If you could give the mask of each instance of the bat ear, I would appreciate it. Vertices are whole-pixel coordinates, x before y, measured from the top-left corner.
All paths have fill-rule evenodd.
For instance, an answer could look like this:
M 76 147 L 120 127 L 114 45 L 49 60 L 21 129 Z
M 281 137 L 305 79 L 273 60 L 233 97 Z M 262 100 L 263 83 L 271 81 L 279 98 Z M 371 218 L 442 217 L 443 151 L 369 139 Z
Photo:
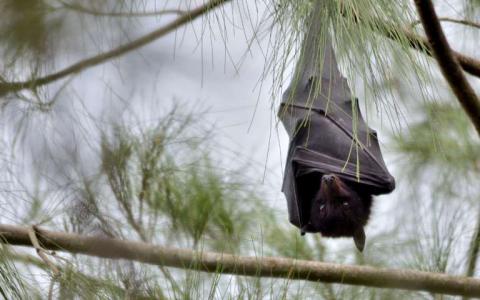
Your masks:
M 357 248 L 360 252 L 362 252 L 365 246 L 366 237 L 365 234 L 363 227 L 360 227 L 356 229 L 353 236 L 354 241 Z

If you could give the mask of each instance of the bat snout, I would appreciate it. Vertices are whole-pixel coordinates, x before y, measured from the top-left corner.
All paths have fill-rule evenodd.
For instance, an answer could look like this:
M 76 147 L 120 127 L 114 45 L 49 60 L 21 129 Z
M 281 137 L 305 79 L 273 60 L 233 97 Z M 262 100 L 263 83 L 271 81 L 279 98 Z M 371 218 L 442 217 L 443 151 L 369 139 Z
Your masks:
M 322 177 L 322 181 L 329 185 L 335 182 L 335 175 L 325 175 Z
M 329 193 L 335 198 L 341 194 L 343 189 L 342 180 L 335 175 L 333 174 L 327 174 L 322 176 L 322 185 L 324 185 L 327 192 Z

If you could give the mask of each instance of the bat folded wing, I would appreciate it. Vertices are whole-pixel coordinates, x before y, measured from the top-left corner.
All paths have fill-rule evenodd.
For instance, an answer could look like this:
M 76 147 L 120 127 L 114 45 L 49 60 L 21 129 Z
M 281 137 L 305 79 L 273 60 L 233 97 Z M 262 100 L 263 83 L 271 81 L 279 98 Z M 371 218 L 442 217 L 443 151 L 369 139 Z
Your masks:
M 287 199 L 290 222 L 300 228 L 307 223 L 313 197 L 320 187 L 321 177 L 325 174 L 334 174 L 371 194 L 376 195 L 390 193 L 395 187 L 395 180 L 386 168 L 380 149 L 375 131 L 367 127 L 358 109 L 358 104 L 352 105 L 352 101 L 348 100 L 328 103 L 317 99 L 316 103 L 325 103 L 312 108 L 304 105 L 282 103 L 281 113 L 280 117 L 291 138 L 285 171 L 282 190 Z
M 291 82 L 283 97 L 279 112 L 279 116 L 290 137 L 290 143 L 284 175 L 283 190 L 287 200 L 290 222 L 301 228 L 309 221 L 312 200 L 320 188 L 321 177 L 325 174 L 335 174 L 362 192 L 374 195 L 389 193 L 395 188 L 395 181 L 388 171 L 384 162 L 375 131 L 368 127 L 363 119 L 359 109 L 358 102 L 352 95 L 347 81 L 339 70 L 327 24 L 319 15 L 323 10 L 323 1 L 318 1 L 312 14 L 312 22 L 305 37 L 299 60 Z M 318 61 L 323 56 L 323 62 Z

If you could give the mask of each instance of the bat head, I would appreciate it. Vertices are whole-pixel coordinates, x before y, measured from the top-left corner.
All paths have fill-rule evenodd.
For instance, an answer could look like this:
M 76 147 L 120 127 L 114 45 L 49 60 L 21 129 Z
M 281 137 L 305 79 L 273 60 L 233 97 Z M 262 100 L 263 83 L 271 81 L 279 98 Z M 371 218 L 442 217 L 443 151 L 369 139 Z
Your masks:
M 362 195 L 353 189 L 353 185 L 349 184 L 337 176 L 332 174 L 322 175 L 320 189 L 313 200 L 312 208 L 310 216 L 309 231 L 320 232 L 323 236 L 332 237 L 353 237 L 356 247 L 362 252 L 365 244 L 365 236 L 364 227 L 368 220 L 372 202 L 372 198 L 370 194 Z

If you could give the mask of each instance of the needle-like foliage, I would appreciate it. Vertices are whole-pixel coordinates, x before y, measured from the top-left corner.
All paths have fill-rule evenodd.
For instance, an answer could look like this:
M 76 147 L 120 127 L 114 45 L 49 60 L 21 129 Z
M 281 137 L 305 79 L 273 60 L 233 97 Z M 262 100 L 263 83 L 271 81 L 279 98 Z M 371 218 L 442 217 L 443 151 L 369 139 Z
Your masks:
M 315 2 L 311 0 L 217 1 L 183 0 L 87 0 L 1 0 L 0 5 L 0 89 L 2 138 L 0 156 L 0 222 L 12 224 L 20 223 L 88 235 L 98 235 L 162 245 L 257 256 L 267 255 L 383 267 L 403 267 L 468 276 L 476 275 L 480 236 L 479 198 L 480 146 L 471 124 L 435 76 L 436 71 L 425 41 L 411 39 L 424 36 L 410 0 L 326 0 L 317 17 L 327 26 L 319 33 L 316 57 L 321 57 L 327 34 L 331 36 L 342 71 L 359 102 L 364 118 L 380 131 L 382 150 L 399 184 L 399 193 L 377 200 L 368 229 L 370 239 L 364 254 L 357 254 L 349 240 L 326 240 L 320 236 L 303 237 L 288 223 L 284 199 L 278 195 L 280 171 L 273 171 L 238 148 L 233 152 L 217 134 L 228 131 L 227 126 L 215 126 L 193 101 L 215 96 L 228 105 L 236 95 L 215 76 L 209 73 L 210 69 L 241 74 L 251 57 L 265 64 L 258 85 L 273 97 L 263 100 L 275 107 L 288 82 L 295 79 L 295 65 L 304 55 L 302 44 Z M 278 279 L 250 278 L 223 274 L 221 269 L 212 274 L 60 253 L 47 253 L 61 274 L 53 277 L 50 266 L 34 253 L 7 246 L 0 251 L 0 297 L 7 299 L 36 299 L 54 297 L 61 299 L 372 299 L 430 299 L 439 297 L 423 293 Z M 458 0 L 440 11 L 478 23 L 480 2 L 476 0 Z M 458 31 L 446 31 L 454 49 L 463 50 Z M 173 105 L 162 100 L 180 95 L 186 99 Z M 251 175 L 263 174 L 263 187 Z M 193 77 L 203 89 L 194 90 Z M 166 89 L 170 86 L 178 87 L 174 94 Z M 244 40 L 245 50 L 235 49 Z M 475 36 L 474 27 L 464 31 Z M 245 144 L 233 136 L 234 144 Z M 257 116 L 255 123 L 268 121 Z M 188 15 L 196 10 L 195 21 Z M 149 97 L 156 99 L 150 108 Z

